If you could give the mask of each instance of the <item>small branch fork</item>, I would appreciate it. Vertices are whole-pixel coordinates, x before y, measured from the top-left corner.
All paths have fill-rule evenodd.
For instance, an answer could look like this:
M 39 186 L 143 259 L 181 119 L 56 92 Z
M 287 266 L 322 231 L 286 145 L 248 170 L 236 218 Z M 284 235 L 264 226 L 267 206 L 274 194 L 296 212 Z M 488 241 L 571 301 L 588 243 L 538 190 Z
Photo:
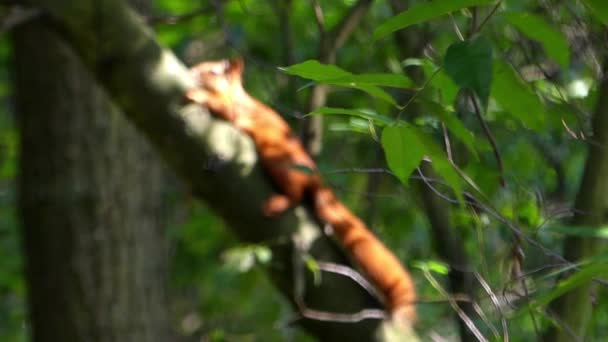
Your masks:
M 331 30 L 327 31 L 324 15 L 321 6 L 317 0 L 311 0 L 320 37 L 320 42 L 318 54 L 319 62 L 326 64 L 335 62 L 336 54 L 358 26 L 371 6 L 372 0 L 359 0 L 351 7 L 339 23 Z M 313 116 L 303 120 L 301 128 L 301 138 L 304 145 L 308 152 L 314 156 L 320 153 L 322 146 L 322 116 Z M 312 90 L 306 106 L 306 112 L 314 111 L 325 104 L 327 98 L 328 88 L 326 85 L 315 85 Z

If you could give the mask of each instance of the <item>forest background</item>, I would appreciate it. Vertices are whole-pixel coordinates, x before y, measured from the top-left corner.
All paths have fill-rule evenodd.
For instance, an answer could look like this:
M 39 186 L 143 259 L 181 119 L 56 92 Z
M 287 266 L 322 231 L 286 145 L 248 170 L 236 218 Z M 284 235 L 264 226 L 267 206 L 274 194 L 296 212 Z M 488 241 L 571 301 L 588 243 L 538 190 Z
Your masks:
M 224 148 L 235 144 L 252 153 L 246 138 L 214 121 L 186 121 L 184 132 L 159 114 L 176 95 L 148 96 L 174 92 L 187 76 L 170 52 L 186 65 L 240 55 L 246 61 L 245 82 L 248 92 L 279 111 L 304 139 L 329 184 L 411 270 L 419 293 L 417 333 L 422 340 L 583 340 L 599 340 L 608 334 L 606 292 L 607 256 L 602 247 L 607 234 L 608 175 L 608 50 L 608 6 L 601 0 L 569 1 L 480 0 L 206 1 L 129 1 L 141 15 L 133 16 L 122 1 L 41 1 L 1 1 L 0 85 L 0 340 L 144 340 L 277 341 L 340 336 L 366 328 L 371 320 L 335 324 L 343 317 L 333 312 L 368 300 L 366 291 L 339 292 L 344 287 L 359 287 L 355 280 L 330 272 L 314 250 L 301 256 L 302 266 L 291 273 L 273 271 L 276 262 L 290 264 L 289 253 L 282 253 L 273 234 L 286 224 L 244 223 L 270 188 L 262 177 L 245 179 L 231 169 L 249 157 Z M 319 291 L 344 301 L 322 312 L 331 322 L 317 324 L 319 316 L 308 316 L 300 330 L 302 307 L 292 305 L 301 291 L 313 290 L 318 282 L 338 285 Z M 314 279 L 304 290 L 293 288 L 299 271 Z M 329 245 L 318 249 L 341 261 L 340 251 L 325 237 Z M 262 191 L 245 200 L 243 184 Z M 151 70 L 149 61 L 154 55 L 165 63 Z M 197 148 L 218 152 L 196 158 Z M 228 159 L 207 157 L 226 153 Z

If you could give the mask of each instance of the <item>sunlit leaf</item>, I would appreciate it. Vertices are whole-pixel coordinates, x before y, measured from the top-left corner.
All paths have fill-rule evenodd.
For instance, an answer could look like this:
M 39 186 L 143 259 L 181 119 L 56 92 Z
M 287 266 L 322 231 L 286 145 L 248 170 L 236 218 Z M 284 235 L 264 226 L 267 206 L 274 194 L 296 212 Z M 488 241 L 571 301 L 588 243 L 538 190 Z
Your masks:
M 340 68 L 332 64 L 323 64 L 315 60 L 307 60 L 307 61 L 287 67 L 278 68 L 288 74 L 298 76 L 316 81 L 320 81 L 330 79 L 335 79 L 351 75 L 351 73 Z
M 304 62 L 287 67 L 279 68 L 284 72 L 291 75 L 299 76 L 303 78 L 310 79 L 319 83 L 326 83 L 360 90 L 365 92 L 373 97 L 387 102 L 394 106 L 399 106 L 392 96 L 377 86 L 373 84 L 373 80 L 382 83 L 393 84 L 390 86 L 404 86 L 407 79 L 399 75 L 387 76 L 387 74 L 382 77 L 378 77 L 379 74 L 355 75 L 332 64 L 323 64 L 315 60 L 309 60 Z M 360 80 L 356 82 L 352 82 L 349 80 Z
M 445 263 L 440 261 L 434 260 L 429 260 L 427 261 L 416 261 L 412 263 L 412 267 L 422 270 L 427 270 L 443 275 L 447 275 L 449 272 L 449 266 Z
M 224 262 L 224 267 L 230 270 L 241 272 L 246 272 L 256 265 L 256 261 L 263 264 L 269 262 L 272 257 L 272 252 L 268 247 L 261 245 L 247 245 L 230 248 L 221 255 Z
M 255 255 L 258 262 L 262 264 L 266 264 L 270 262 L 272 258 L 272 252 L 269 247 L 263 246 L 257 246 L 254 250 Z
M 414 170 L 418 167 L 424 156 L 424 147 L 419 140 L 416 133 L 416 129 L 410 125 L 392 126 L 387 127 L 383 130 L 381 140 L 388 166 L 391 170 L 403 184 L 407 186 L 409 177 Z
M 248 247 L 235 247 L 225 251 L 222 255 L 222 259 L 224 263 L 224 267 L 230 270 L 238 272 L 246 272 L 250 270 L 255 264 L 256 259 L 252 249 Z
M 322 279 L 322 273 L 320 269 L 319 265 L 315 259 L 309 254 L 305 253 L 304 255 L 303 253 L 304 264 L 305 262 L 306 267 L 313 275 L 313 281 L 315 285 L 319 285 L 321 283 Z

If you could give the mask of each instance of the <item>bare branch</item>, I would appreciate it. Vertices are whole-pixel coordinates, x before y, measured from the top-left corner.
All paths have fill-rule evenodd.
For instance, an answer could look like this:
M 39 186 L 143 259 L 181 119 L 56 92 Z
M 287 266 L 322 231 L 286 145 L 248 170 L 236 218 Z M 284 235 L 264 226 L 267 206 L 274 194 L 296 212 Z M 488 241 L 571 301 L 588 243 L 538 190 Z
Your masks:
M 10 30 L 20 25 L 40 17 L 45 12 L 40 8 L 27 8 L 17 5 L 15 5 L 10 8 L 8 13 L 0 19 L 0 32 L 5 32 Z
M 326 32 L 325 27 L 325 20 L 323 11 L 318 1 L 316 0 L 311 0 L 315 16 L 315 21 L 317 25 L 319 33 L 322 37 L 324 36 Z
M 497 144 L 495 139 L 490 129 L 482 115 L 480 107 L 475 96 L 472 92 L 468 91 L 469 99 L 473 105 L 476 116 L 479 122 L 482 127 L 485 134 L 492 147 L 495 158 L 497 163 L 497 167 L 499 172 L 501 185 L 504 187 L 506 186 L 506 181 L 504 175 L 504 168 L 502 158 L 499 152 Z
M 330 34 L 331 40 L 330 44 L 333 55 L 341 47 L 350 36 L 354 30 L 359 24 L 367 12 L 373 0 L 359 0 L 349 11 L 345 16 L 340 23 L 339 23 L 332 29 Z
M 460 318 L 466 325 L 476 338 L 480 341 L 488 342 L 488 340 L 479 330 L 475 325 L 475 324 L 466 314 L 459 306 L 456 301 L 452 299 L 450 295 L 443 289 L 439 283 L 432 275 L 429 270 L 424 270 L 424 274 L 429 282 L 444 298 L 448 299 L 450 305 Z
M 315 12 L 319 29 L 320 39 L 318 58 L 321 63 L 334 63 L 337 51 L 345 42 L 359 24 L 368 10 L 373 0 L 359 0 L 350 8 L 348 12 L 342 19 L 330 32 L 326 32 L 323 16 L 319 6 L 315 6 Z M 305 147 L 310 154 L 314 156 L 319 154 L 322 147 L 322 116 L 314 116 L 305 119 L 302 123 L 301 132 L 301 139 Z M 327 85 L 315 85 L 312 90 L 307 105 L 306 112 L 310 112 L 323 106 L 326 102 L 328 91 Z M 312 0 L 315 5 L 317 0 Z

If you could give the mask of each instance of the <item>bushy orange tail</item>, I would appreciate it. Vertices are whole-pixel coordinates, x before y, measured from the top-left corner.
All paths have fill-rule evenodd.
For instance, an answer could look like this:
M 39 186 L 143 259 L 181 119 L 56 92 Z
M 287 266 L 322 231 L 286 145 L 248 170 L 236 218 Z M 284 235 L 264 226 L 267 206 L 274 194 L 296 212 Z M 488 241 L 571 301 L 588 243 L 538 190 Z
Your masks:
M 361 220 L 350 212 L 337 198 L 331 189 L 327 187 L 319 187 L 314 195 L 316 213 L 319 218 L 331 225 L 338 239 L 343 245 L 346 250 L 354 259 L 371 282 L 385 297 L 386 302 L 392 315 L 400 321 L 414 322 L 416 318 L 415 305 L 416 296 L 414 284 L 410 276 L 393 253 L 369 230 Z

